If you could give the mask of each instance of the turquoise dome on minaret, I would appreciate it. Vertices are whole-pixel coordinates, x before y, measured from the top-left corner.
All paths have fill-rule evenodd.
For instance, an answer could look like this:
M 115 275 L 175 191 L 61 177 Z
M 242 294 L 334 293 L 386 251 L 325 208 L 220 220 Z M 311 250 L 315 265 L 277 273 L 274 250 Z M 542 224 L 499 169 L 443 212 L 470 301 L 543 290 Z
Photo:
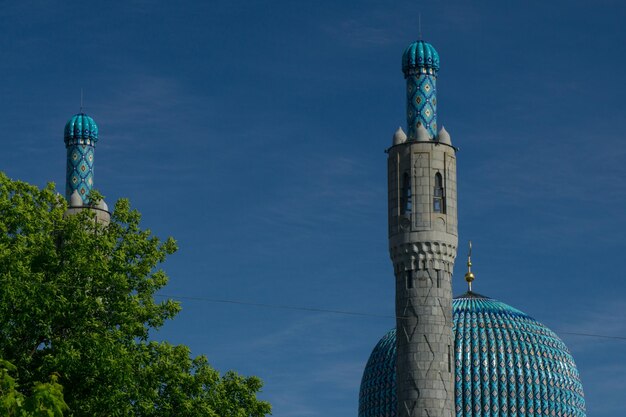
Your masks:
M 418 72 L 423 73 L 436 73 L 439 69 L 439 56 L 436 50 L 430 43 L 420 40 L 418 40 L 410 44 L 405 50 L 402 57 L 402 70 L 406 76 L 412 73 Z
M 556 416 L 561 417 L 586 417 L 582 384 L 572 356 L 565 345 L 554 332 L 526 314 L 504 303 L 469 291 L 453 300 L 453 360 L 448 366 L 454 368 L 454 377 L 456 417 L 522 417 Z M 358 417 L 396 417 L 397 398 L 396 393 L 396 330 L 393 329 L 384 336 L 375 347 L 365 368 L 361 383 Z
M 84 142 L 97 142 L 98 138 L 98 128 L 94 120 L 86 114 L 81 112 L 71 117 L 66 123 L 64 131 L 64 139 L 67 146 L 74 141 L 79 142 L 82 140 Z

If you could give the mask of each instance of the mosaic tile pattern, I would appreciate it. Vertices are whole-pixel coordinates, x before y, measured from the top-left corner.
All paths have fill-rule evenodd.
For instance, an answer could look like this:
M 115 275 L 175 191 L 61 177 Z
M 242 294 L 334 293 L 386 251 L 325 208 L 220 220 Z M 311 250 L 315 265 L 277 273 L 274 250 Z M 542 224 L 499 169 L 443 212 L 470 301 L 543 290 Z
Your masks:
M 66 184 L 66 198 L 69 199 L 74 190 L 77 190 L 84 203 L 88 203 L 88 196 L 93 186 L 93 177 L 94 169 L 93 165 L 94 159 L 94 147 L 86 145 L 75 145 L 67 148 L 67 161 Z
M 454 299 L 453 308 L 455 347 L 455 387 L 456 417 L 534 417 L 538 416 L 573 417 L 586 417 L 583 391 L 578 372 L 572 357 L 564 343 L 549 329 L 529 316 L 501 302 L 471 293 Z M 359 417 L 390 417 L 396 415 L 395 370 L 396 352 L 395 329 L 385 335 L 376 346 L 369 359 L 362 378 L 359 403 Z
M 407 115 L 408 137 L 413 139 L 417 137 L 417 129 L 420 124 L 424 126 L 428 132 L 430 137 L 433 138 L 437 136 L 437 122 L 436 113 L 437 109 L 436 86 L 436 76 L 427 74 L 417 74 L 406 77 L 407 87 Z
M 433 139 L 437 134 L 437 123 L 436 110 L 437 106 L 436 91 L 436 79 L 440 61 L 438 53 L 432 45 L 423 41 L 415 41 L 406 48 L 402 57 L 402 70 L 407 82 L 407 116 L 408 138 L 416 139 L 417 129 L 421 123 Z
M 75 114 L 66 124 L 64 132 L 64 140 L 67 149 L 66 194 L 66 198 L 69 200 L 72 193 L 77 190 L 84 203 L 88 204 L 88 196 L 93 186 L 95 145 L 98 139 L 98 128 L 94 120 L 90 117 L 83 113 Z

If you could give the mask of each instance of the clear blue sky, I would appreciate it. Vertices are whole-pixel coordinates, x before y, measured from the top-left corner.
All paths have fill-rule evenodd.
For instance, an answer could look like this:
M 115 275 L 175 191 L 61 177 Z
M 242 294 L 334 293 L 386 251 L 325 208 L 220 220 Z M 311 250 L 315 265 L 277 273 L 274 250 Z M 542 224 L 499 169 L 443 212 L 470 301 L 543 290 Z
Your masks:
M 163 293 L 168 294 L 353 311 L 392 316 L 394 280 L 386 242 L 386 149 L 397 126 L 405 124 L 404 82 L 399 65 L 403 48 L 418 37 L 418 11 L 422 13 L 423 37 L 437 47 L 442 60 L 439 78 L 439 124 L 445 125 L 459 151 L 458 160 L 460 240 L 474 242 L 475 289 L 525 311 L 556 331 L 626 336 L 626 281 L 622 270 L 626 253 L 626 167 L 625 120 L 626 6 L 621 1 L 437 2 L 395 1 L 228 1 L 94 2 L 80 1 L 0 2 L 0 168 L 11 177 L 39 184 L 54 180 L 62 191 L 65 173 L 64 124 L 79 108 L 80 88 L 85 89 L 85 108 L 100 126 L 94 182 L 110 203 L 127 196 L 144 215 L 144 225 L 160 236 L 175 236 L 181 249 L 164 265 L 172 280 Z M 184 300 L 182 313 L 154 337 L 191 345 L 194 354 L 206 354 L 214 367 L 262 376 L 266 384 L 261 396 L 273 403 L 275 417 L 356 416 L 360 375 L 373 345 L 395 323 L 392 318 L 356 317 Z M 578 363 L 586 393 L 589 417 L 613 417 L 623 414 L 626 385 L 626 342 L 561 334 Z M 462 247 L 454 283 L 456 294 L 464 292 Z

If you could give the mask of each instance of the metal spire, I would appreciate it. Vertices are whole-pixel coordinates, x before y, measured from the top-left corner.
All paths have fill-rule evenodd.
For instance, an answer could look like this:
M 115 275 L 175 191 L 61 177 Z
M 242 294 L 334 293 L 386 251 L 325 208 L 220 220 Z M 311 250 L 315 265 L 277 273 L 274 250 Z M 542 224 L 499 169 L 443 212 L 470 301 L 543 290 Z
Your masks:
M 419 40 L 422 40 L 422 33 L 421 16 L 421 12 L 419 12 L 418 15 L 418 24 L 419 36 Z
M 80 103 L 80 112 L 82 115 L 83 111 L 83 88 L 81 88 Z
M 465 275 L 465 279 L 468 284 L 468 291 L 472 293 L 472 282 L 474 281 L 475 277 L 471 270 L 472 262 L 471 263 L 472 243 L 470 239 L 469 244 L 469 248 L 467 265 L 468 269 L 467 273 Z

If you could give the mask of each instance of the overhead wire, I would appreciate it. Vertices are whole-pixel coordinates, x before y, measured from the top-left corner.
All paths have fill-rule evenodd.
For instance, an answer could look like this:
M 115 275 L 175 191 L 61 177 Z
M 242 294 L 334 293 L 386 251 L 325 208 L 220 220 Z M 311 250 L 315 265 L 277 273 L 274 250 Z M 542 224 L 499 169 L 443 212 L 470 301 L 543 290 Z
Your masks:
M 400 316 L 370 313 L 345 310 L 329 309 L 314 307 L 297 306 L 254 302 L 239 300 L 211 298 L 207 297 L 191 296 L 160 293 L 154 295 L 155 297 L 164 298 L 212 303 L 228 304 L 286 310 L 324 313 L 352 316 L 393 319 L 403 319 L 404 317 Z M 594 338 L 599 338 L 615 340 L 626 341 L 626 336 L 606 335 L 590 333 L 576 332 L 557 331 L 558 334 Z M 83 288 L 79 286 L 63 285 L 67 288 Z
M 199 301 L 203 301 L 213 303 L 234 304 L 270 308 L 277 309 L 292 310 L 312 312 L 329 313 L 345 315 L 370 317 L 395 319 L 397 317 L 390 315 L 377 314 L 342 310 L 327 309 L 312 307 L 303 307 L 275 304 L 251 302 L 236 300 L 216 299 L 203 297 L 189 296 L 182 296 L 166 294 L 154 294 L 158 297 L 184 300 Z
M 323 308 L 298 306 L 252 302 L 239 300 L 219 299 L 206 297 L 190 296 L 182 296 L 162 293 L 154 295 L 158 297 L 182 300 L 198 301 L 210 303 L 231 304 L 235 305 L 250 306 L 277 309 L 298 311 L 311 312 L 326 313 L 342 315 L 368 317 L 395 319 L 399 318 L 402 319 L 405 317 L 398 316 L 343 310 L 327 309 Z M 557 331 L 558 334 L 584 337 L 588 337 L 608 339 L 626 341 L 626 336 L 605 335 L 589 333 Z

